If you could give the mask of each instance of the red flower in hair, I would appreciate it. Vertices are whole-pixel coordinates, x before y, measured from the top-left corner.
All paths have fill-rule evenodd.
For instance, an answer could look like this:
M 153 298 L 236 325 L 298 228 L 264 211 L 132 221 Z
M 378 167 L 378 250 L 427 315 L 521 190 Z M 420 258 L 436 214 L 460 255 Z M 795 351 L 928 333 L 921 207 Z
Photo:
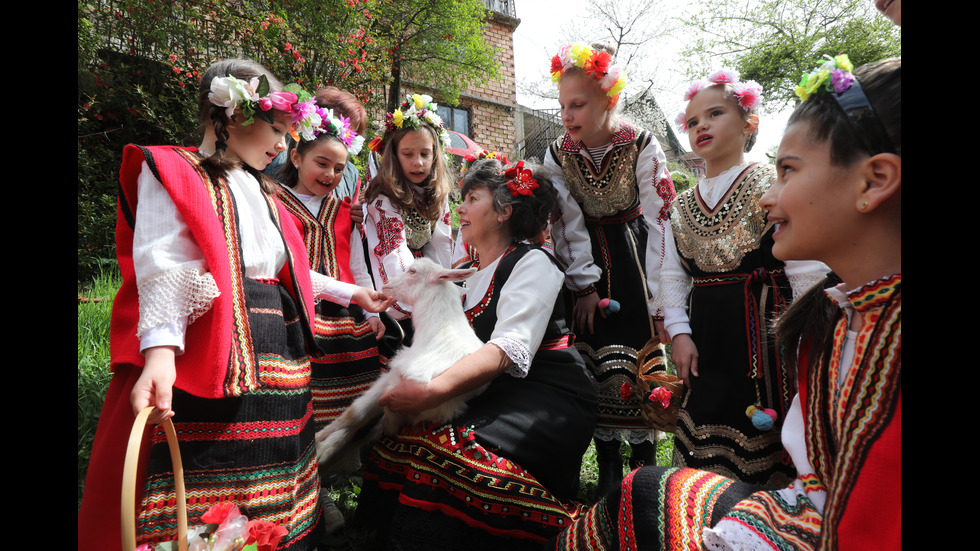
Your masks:
M 558 72 L 562 71 L 563 67 L 563 63 L 561 59 L 557 54 L 552 58 L 551 65 L 551 73 Z
M 538 183 L 533 177 L 532 171 L 524 168 L 524 162 L 519 160 L 516 165 L 505 171 L 504 174 L 508 181 L 506 185 L 512 195 L 516 197 L 519 195 L 533 196 L 533 190 L 539 187 Z
M 585 63 L 584 68 L 587 74 L 596 76 L 594 77 L 600 79 L 605 78 L 612 60 L 612 59 L 609 53 L 605 51 L 593 51 L 593 53 Z

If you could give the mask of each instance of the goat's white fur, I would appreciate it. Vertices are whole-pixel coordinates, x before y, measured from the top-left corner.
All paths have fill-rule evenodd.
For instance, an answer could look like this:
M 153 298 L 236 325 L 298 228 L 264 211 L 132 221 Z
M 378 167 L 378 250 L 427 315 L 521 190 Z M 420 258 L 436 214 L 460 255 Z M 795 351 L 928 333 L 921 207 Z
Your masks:
M 384 293 L 394 298 L 400 303 L 412 306 L 413 344 L 398 351 L 389 363 L 390 370 L 384 374 L 337 419 L 317 433 L 317 459 L 323 469 L 337 463 L 338 454 L 343 452 L 358 429 L 371 422 L 383 412 L 382 431 L 386 434 L 395 434 L 403 424 L 424 421 L 445 422 L 465 410 L 465 401 L 483 391 L 487 385 L 450 400 L 437 407 L 412 416 L 398 414 L 378 405 L 380 397 L 406 379 L 426 383 L 462 358 L 480 348 L 484 343 L 475 335 L 464 313 L 461 302 L 462 289 L 453 283 L 472 276 L 476 269 L 451 270 L 446 269 L 427 259 L 419 258 L 405 272 L 391 279 L 384 287 Z

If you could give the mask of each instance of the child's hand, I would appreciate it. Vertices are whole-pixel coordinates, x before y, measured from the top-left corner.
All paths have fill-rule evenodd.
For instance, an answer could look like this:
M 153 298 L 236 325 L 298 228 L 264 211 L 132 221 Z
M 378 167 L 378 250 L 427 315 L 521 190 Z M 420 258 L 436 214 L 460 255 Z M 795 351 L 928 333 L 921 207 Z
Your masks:
M 654 324 L 655 330 L 660 341 L 663 345 L 669 344 L 672 342 L 671 338 L 669 334 L 665 329 L 664 322 L 661 318 L 660 320 L 655 319 Z
M 364 216 L 363 209 L 363 205 L 356 201 L 351 204 L 349 211 L 352 221 L 359 226 L 363 225 Z
M 376 340 L 381 340 L 385 333 L 385 326 L 381 319 L 374 316 L 366 318 L 368 322 L 376 336 Z
M 352 301 L 357 304 L 366 311 L 374 313 L 379 313 L 384 311 L 393 304 L 395 300 L 386 296 L 382 293 L 375 290 L 363 287 L 357 287 L 352 296 Z
M 690 390 L 690 376 L 698 377 L 698 353 L 696 345 L 688 333 L 681 333 L 672 338 L 672 348 L 671 359 L 678 369 L 678 377 L 684 381 L 686 387 Z
M 148 418 L 148 422 L 158 424 L 174 415 L 172 408 L 172 392 L 176 376 L 174 347 L 163 346 L 149 348 L 144 351 L 145 363 L 142 373 L 135 384 L 131 394 L 131 402 L 135 415 L 150 406 L 156 407 Z
M 589 334 L 594 332 L 594 326 L 593 322 L 600 300 L 598 293 L 594 291 L 588 295 L 577 298 L 573 307 L 573 317 L 575 321 L 577 330 L 584 333 L 587 328 Z M 600 311 L 600 314 L 604 319 L 605 315 Z

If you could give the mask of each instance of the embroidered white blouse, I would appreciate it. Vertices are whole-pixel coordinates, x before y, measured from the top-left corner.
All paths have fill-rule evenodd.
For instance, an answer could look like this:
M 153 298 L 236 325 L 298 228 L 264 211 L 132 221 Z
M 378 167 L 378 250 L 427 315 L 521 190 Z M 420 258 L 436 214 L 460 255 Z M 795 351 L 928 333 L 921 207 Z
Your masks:
M 365 214 L 363 225 L 368 247 L 368 258 L 373 276 L 375 289 L 382 290 L 385 283 L 390 279 L 405 271 L 415 258 L 407 243 L 405 226 L 400 206 L 394 205 L 385 195 L 379 195 L 373 202 L 363 204 Z M 451 267 L 453 251 L 453 241 L 450 223 L 449 201 L 447 197 L 442 208 L 443 214 L 436 223 L 431 239 L 421 249 L 423 256 L 446 268 Z M 406 319 L 412 310 L 408 305 L 395 304 L 387 312 L 395 319 Z
M 640 202 L 648 229 L 645 268 L 648 290 L 647 298 L 649 314 L 662 317 L 654 300 L 658 293 L 660 273 L 666 240 L 670 230 L 670 224 L 665 215 L 664 200 L 659 191 L 662 180 L 668 177 L 665 154 L 654 137 L 638 155 L 635 174 Z M 579 205 L 571 195 L 561 169 L 553 157 L 549 148 L 545 155 L 543 166 L 552 171 L 552 180 L 557 191 L 560 215 L 552 230 L 556 254 L 566 267 L 566 286 L 573 291 L 582 290 L 598 282 L 602 269 L 592 257 L 590 237 L 585 226 L 585 217 Z M 592 158 L 584 145 L 576 152 L 592 162 Z M 605 146 L 604 156 L 609 154 L 616 145 L 615 140 Z
M 154 346 L 176 346 L 178 353 L 183 353 L 186 327 L 207 310 L 219 291 L 206 265 L 203 253 L 191 236 L 189 228 L 164 187 L 144 162 L 137 181 L 138 207 L 134 231 L 133 259 L 139 297 L 140 320 L 138 330 L 141 351 Z M 238 209 L 240 235 L 245 276 L 254 279 L 275 278 L 286 261 L 286 250 L 282 236 L 269 214 L 269 206 L 255 178 L 242 169 L 230 171 L 227 180 Z M 346 306 L 350 304 L 354 286 L 323 275 L 311 270 L 314 295 Z
M 506 372 L 517 377 L 526 376 L 536 351 L 541 343 L 565 277 L 543 251 L 532 250 L 517 262 L 500 293 L 496 308 L 496 322 L 489 342 L 501 348 L 514 363 Z M 465 281 L 464 309 L 469 310 L 478 304 L 486 294 L 502 256 L 481 268 Z

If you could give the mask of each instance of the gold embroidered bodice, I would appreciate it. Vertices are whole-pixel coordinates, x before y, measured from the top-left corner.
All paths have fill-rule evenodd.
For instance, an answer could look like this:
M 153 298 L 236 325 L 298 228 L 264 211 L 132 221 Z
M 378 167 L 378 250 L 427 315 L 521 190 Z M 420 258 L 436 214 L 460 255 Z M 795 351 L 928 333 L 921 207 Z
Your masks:
M 702 270 L 708 272 L 724 272 L 733 270 L 741 263 L 745 254 L 758 248 L 762 237 L 769 228 L 765 210 L 759 206 L 759 200 L 775 179 L 775 169 L 769 164 L 756 164 L 745 170 L 735 181 L 715 209 L 710 209 L 697 197 L 697 186 L 678 196 L 671 209 L 670 218 L 673 234 L 679 253 L 685 260 L 692 261 Z
M 419 250 L 431 240 L 435 227 L 436 223 L 425 218 L 413 208 L 403 208 L 402 215 L 405 231 L 406 241 L 409 248 L 413 250 Z
M 635 170 L 639 150 L 636 141 L 628 144 L 616 147 L 603 159 L 604 170 L 594 175 L 591 163 L 580 154 L 563 151 L 558 152 L 560 164 L 566 184 L 573 199 L 580 204 L 585 215 L 595 218 L 600 218 L 613 215 L 634 206 L 638 200 L 638 189 L 636 181 Z

